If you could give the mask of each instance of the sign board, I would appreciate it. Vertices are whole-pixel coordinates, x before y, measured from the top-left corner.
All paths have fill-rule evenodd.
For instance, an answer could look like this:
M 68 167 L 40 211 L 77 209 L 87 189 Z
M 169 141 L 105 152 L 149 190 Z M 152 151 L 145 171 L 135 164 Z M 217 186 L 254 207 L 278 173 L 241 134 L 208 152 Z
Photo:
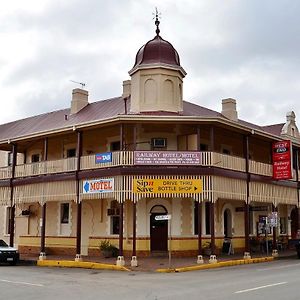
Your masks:
M 273 143 L 272 147 L 273 169 L 273 178 L 277 180 L 291 179 L 292 177 L 292 159 L 291 161 L 292 156 L 291 154 L 292 148 L 291 141 L 287 140 L 283 141 Z
M 95 154 L 95 162 L 96 164 L 101 163 L 105 163 L 112 162 L 112 153 L 110 152 L 107 152 L 103 153 L 99 153 Z
M 107 178 L 105 179 L 87 180 L 83 181 L 83 192 L 84 194 L 99 193 L 109 193 L 114 191 L 114 178 Z
M 155 220 L 159 221 L 166 220 L 170 220 L 171 219 L 171 215 L 157 215 L 156 217 L 155 215 Z
M 201 153 L 197 152 L 169 151 L 134 151 L 134 164 L 137 165 L 195 165 L 200 164 Z
M 268 216 L 267 220 L 267 224 L 271 227 L 277 227 L 278 221 L 278 214 L 277 212 L 273 212 Z
M 155 194 L 160 193 L 165 194 L 169 193 L 174 194 L 185 194 L 183 193 L 197 194 L 202 193 L 202 179 L 133 179 L 133 192 L 140 194 Z
M 250 206 L 249 209 L 251 211 L 258 211 L 256 212 L 268 211 L 268 206 Z M 236 207 L 235 210 L 237 212 L 243 212 L 245 211 L 245 207 L 244 206 L 242 207 Z

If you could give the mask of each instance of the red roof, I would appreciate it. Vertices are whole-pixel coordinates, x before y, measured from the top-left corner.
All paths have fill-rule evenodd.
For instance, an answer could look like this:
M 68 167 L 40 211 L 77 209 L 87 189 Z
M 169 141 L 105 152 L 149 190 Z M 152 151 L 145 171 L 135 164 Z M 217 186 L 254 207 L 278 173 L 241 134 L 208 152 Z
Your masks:
M 47 113 L 31 117 L 0 125 L 0 141 L 7 141 L 7 140 L 55 130 L 60 130 L 85 123 L 89 124 L 90 123 L 100 121 L 104 121 L 125 114 L 125 107 L 123 98 L 121 97 L 114 98 L 95 102 L 89 104 L 76 114 L 70 116 L 70 109 L 65 109 Z M 218 112 L 212 110 L 189 102 L 183 101 L 183 111 L 178 113 L 174 112 L 159 111 L 149 112 L 145 112 L 137 114 L 133 113 L 129 113 L 128 115 L 133 116 L 149 115 L 158 116 L 176 116 L 180 117 L 185 116 L 209 118 L 226 118 Z M 240 124 L 250 128 L 261 130 L 272 134 L 279 135 L 283 124 L 261 127 L 257 125 L 246 122 L 242 120 L 238 120 Z M 130 98 L 127 102 L 127 107 L 130 108 Z

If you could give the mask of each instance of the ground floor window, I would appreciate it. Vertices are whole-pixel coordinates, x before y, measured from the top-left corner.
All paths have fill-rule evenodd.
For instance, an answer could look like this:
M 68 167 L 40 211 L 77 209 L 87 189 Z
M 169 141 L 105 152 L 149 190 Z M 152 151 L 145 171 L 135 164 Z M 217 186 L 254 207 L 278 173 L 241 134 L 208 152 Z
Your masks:
M 12 232 L 10 232 L 11 216 L 11 207 L 6 207 L 6 211 L 5 226 L 5 234 L 9 234 Z
M 287 232 L 287 218 L 285 217 L 280 217 L 280 234 L 286 234 Z
M 210 233 L 211 235 L 211 223 L 210 206 L 210 202 L 206 202 L 205 205 L 205 234 L 209 235 Z
M 119 234 L 120 224 L 120 210 L 119 203 L 115 200 L 110 202 L 110 209 L 108 210 L 110 217 L 110 234 Z
M 197 202 L 195 200 L 194 202 L 194 235 L 198 235 L 198 227 L 199 211 L 199 206 Z
M 61 206 L 61 224 L 68 224 L 69 222 L 69 218 L 70 208 L 69 203 L 62 203 Z

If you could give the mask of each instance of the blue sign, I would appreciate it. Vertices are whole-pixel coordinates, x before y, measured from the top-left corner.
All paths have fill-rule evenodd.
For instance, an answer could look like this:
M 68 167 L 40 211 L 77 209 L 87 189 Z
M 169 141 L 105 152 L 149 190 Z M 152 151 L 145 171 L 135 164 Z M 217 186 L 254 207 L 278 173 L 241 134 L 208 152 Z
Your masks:
M 104 153 L 99 153 L 95 154 L 95 162 L 96 164 L 101 163 L 105 163 L 112 162 L 112 154 L 111 152 L 108 152 Z

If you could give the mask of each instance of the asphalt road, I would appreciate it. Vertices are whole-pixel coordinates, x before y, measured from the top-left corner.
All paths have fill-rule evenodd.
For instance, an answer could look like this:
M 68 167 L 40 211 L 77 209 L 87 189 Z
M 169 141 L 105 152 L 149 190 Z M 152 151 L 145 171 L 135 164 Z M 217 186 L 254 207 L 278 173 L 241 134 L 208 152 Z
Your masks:
M 184 299 L 189 300 L 198 299 L 218 299 L 227 300 L 242 299 L 287 300 L 300 299 L 300 261 L 295 258 L 291 258 L 267 263 L 255 264 L 224 268 L 180 273 L 165 274 L 155 273 L 102 271 L 96 270 L 57 268 L 46 268 L 31 266 L 19 266 L 15 267 L 0 265 L 0 300 L 46 300 L 51 299 L 58 300 L 62 299 L 67 300 L 112 299 L 158 299 Z

